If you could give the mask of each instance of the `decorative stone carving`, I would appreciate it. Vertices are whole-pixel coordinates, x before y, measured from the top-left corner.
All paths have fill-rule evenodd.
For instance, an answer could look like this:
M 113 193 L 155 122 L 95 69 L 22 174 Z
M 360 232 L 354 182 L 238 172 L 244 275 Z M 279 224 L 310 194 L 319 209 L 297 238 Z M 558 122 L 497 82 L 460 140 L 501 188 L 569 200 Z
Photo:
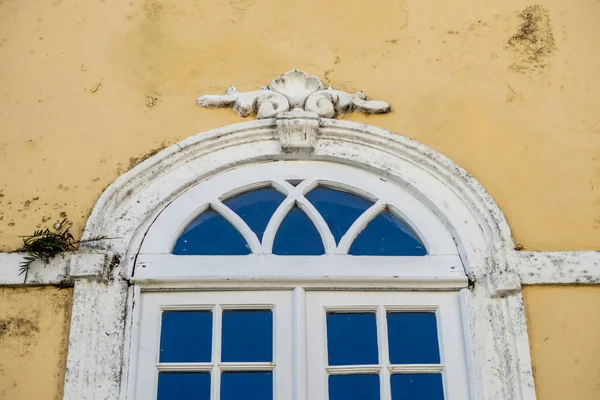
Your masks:
M 200 106 L 212 108 L 232 107 L 237 114 L 243 117 L 256 113 L 259 119 L 275 117 L 278 113 L 298 109 L 315 113 L 321 118 L 334 118 L 339 114 L 348 114 L 355 111 L 370 114 L 377 114 L 390 112 L 390 106 L 386 101 L 368 100 L 362 91 L 352 94 L 329 87 L 326 90 L 320 79 L 315 76 L 309 76 L 300 70 L 292 70 L 274 79 L 268 86 L 256 91 L 246 92 L 239 92 L 235 87 L 231 86 L 224 95 L 204 95 L 199 97 L 197 102 Z
M 287 112 L 282 112 L 277 115 L 277 131 L 279 136 L 279 140 L 282 148 L 285 152 L 302 151 L 306 151 L 311 152 L 314 148 L 314 144 L 316 140 L 319 123 L 319 117 L 316 113 L 304 111 L 296 107 L 294 110 Z

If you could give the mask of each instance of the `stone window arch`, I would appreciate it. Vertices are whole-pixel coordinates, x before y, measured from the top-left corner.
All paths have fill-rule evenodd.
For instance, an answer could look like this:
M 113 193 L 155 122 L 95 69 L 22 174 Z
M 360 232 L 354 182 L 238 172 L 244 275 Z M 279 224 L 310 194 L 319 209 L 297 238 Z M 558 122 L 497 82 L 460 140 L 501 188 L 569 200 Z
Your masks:
M 375 205 L 386 188 L 397 194 L 383 204 L 415 230 L 430 254 L 423 257 L 448 257 L 431 275 L 402 272 L 402 259 L 366 276 L 339 273 L 325 285 L 316 275 L 307 277 L 327 289 L 339 284 L 342 289 L 429 290 L 455 290 L 459 299 L 463 343 L 469 396 L 473 399 L 535 399 L 520 281 L 507 253 L 514 248 L 508 225 L 497 205 L 477 182 L 456 164 L 428 147 L 394 133 L 368 125 L 320 117 L 312 112 L 294 110 L 269 118 L 228 126 L 193 136 L 146 160 L 116 180 L 101 196 L 88 221 L 83 238 L 104 235 L 115 239 L 88 247 L 89 255 L 75 254 L 71 264 L 71 276 L 76 278 L 65 391 L 65 399 L 89 399 L 93 398 L 134 399 L 138 342 L 136 338 L 140 324 L 140 300 L 144 291 L 213 289 L 277 284 L 283 287 L 298 287 L 297 268 L 287 276 L 256 283 L 255 271 L 245 277 L 238 269 L 237 283 L 227 282 L 225 275 L 200 273 L 186 260 L 178 271 L 170 270 L 164 260 L 178 256 L 170 254 L 175 240 L 188 223 L 210 207 L 227 216 L 227 210 L 218 210 L 221 193 L 225 200 L 240 188 L 251 189 L 258 183 L 280 184 L 288 202 L 302 202 L 303 191 L 295 191 L 294 180 L 323 181 L 323 187 L 365 190 L 364 199 L 372 195 Z M 268 269 L 273 246 L 256 241 L 248 231 L 242 233 L 253 253 L 249 258 L 263 259 L 256 264 Z M 223 187 L 196 204 L 197 209 L 186 209 L 185 200 L 203 195 L 201 188 L 229 174 L 240 177 L 221 180 Z M 343 257 L 333 233 L 320 232 L 327 257 Z M 404 194 L 415 206 L 401 207 L 394 203 Z M 317 228 L 326 231 L 327 222 L 313 215 Z M 276 230 L 267 228 L 263 234 L 273 241 Z M 307 377 L 300 374 L 294 384 L 302 386 Z M 307 394 L 301 390 L 294 395 L 300 400 Z M 347 171 L 355 171 L 359 179 L 350 178 Z M 299 172 L 303 163 L 307 166 L 302 177 Z M 418 225 L 415 221 L 428 219 L 429 223 Z M 245 171 L 252 171 L 251 178 L 244 177 Z M 229 273 L 236 271 L 237 266 L 229 266 Z M 269 174 L 268 166 L 274 167 L 276 172 Z M 395 266 L 397 275 L 390 274 Z

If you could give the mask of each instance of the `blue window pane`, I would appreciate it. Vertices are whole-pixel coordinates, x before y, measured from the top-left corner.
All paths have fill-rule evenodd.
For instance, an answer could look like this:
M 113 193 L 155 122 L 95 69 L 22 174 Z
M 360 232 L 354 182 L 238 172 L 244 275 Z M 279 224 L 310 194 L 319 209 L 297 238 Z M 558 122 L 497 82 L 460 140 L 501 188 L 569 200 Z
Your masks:
M 376 317 L 375 313 L 327 313 L 327 341 L 329 365 L 353 365 L 378 364 L 377 328 Z
M 223 203 L 241 217 L 247 224 L 251 230 L 255 232 L 259 240 L 262 241 L 263 234 L 270 219 L 277 208 L 286 197 L 272 187 L 266 187 L 241 194 L 225 201 Z
M 246 255 L 250 253 L 250 250 L 241 234 L 223 217 L 213 210 L 207 210 L 201 214 L 193 221 L 188 225 L 177 241 L 173 249 L 172 253 L 178 255 Z
M 368 208 L 372 206 L 371 202 L 357 196 L 344 192 L 323 187 L 317 187 L 305 196 L 320 213 L 327 223 L 337 243 L 358 217 L 364 213 Z
M 210 400 L 210 384 L 211 378 L 210 373 L 186 372 L 160 372 L 158 380 L 158 400 Z
M 211 362 L 212 333 L 212 311 L 164 311 L 162 315 L 160 342 L 160 362 Z
M 221 377 L 221 400 L 273 400 L 273 385 L 271 372 L 224 372 Z
M 429 312 L 417 313 L 395 312 L 388 312 L 387 317 L 390 362 L 393 364 L 427 364 L 431 363 L 436 364 L 440 362 L 438 343 L 437 326 L 435 313 Z
M 288 214 L 282 222 L 276 235 L 273 247 L 273 254 L 280 255 L 320 255 L 324 254 L 324 249 L 321 237 L 316 228 L 305 213 L 295 206 Z
M 221 358 L 223 362 L 271 362 L 273 349 L 273 323 L 272 312 L 269 310 L 239 310 L 231 311 L 227 310 L 223 312 L 222 323 L 222 356 Z
M 329 400 L 380 400 L 380 390 L 379 375 L 333 375 L 329 377 L 328 387 L 329 385 Z
M 397 374 L 391 376 L 391 384 L 392 400 L 444 400 L 442 378 L 441 374 Z
M 354 255 L 393 256 L 421 256 L 426 255 L 426 250 L 416 235 L 409 226 L 389 211 L 384 211 L 372 220 L 358 236 L 355 240 L 350 249 L 349 254 Z

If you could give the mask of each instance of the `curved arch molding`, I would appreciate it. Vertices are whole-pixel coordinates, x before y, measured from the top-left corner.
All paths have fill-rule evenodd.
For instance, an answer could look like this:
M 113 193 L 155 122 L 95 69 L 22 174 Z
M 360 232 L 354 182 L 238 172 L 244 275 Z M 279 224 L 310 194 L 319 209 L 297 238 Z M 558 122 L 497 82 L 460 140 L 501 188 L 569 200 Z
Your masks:
M 100 197 L 86 225 L 84 238 L 103 234 L 114 239 L 82 249 L 93 254 L 74 254 L 71 263 L 71 276 L 76 279 L 65 391 L 65 399 L 79 400 L 96 398 L 124 399 L 131 388 L 128 384 L 129 354 L 129 328 L 136 323 L 135 304 L 137 296 L 129 281 L 144 235 L 159 213 L 176 197 L 198 182 L 220 172 L 252 163 L 282 160 L 320 160 L 349 165 L 372 172 L 409 190 L 438 216 L 452 234 L 472 285 L 461 292 L 471 385 L 471 399 L 535 399 L 520 281 L 513 255 L 514 245 L 506 219 L 493 200 L 476 180 L 449 159 L 427 147 L 400 135 L 368 125 L 323 118 L 313 112 L 297 109 L 269 118 L 232 125 L 195 135 L 172 146 L 143 162 L 117 179 Z M 119 256 L 111 263 L 100 261 L 106 254 Z

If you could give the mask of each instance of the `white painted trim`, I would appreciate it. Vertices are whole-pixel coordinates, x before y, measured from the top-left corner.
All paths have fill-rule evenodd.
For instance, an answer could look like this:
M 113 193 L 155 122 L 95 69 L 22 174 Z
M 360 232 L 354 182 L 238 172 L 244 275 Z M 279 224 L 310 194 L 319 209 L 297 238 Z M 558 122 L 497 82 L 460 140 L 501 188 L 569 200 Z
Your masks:
M 170 254 L 140 254 L 137 259 L 138 267 L 135 276 L 130 281 L 145 288 L 187 288 L 217 287 L 242 285 L 244 287 L 264 287 L 270 285 L 281 287 L 289 287 L 302 282 L 303 287 L 328 287 L 342 285 L 353 287 L 411 289 L 459 289 L 467 286 L 467 279 L 460 267 L 461 263 L 459 255 L 447 255 L 412 257 L 310 256 L 284 256 L 262 255 L 236 256 L 178 256 Z
M 293 327 L 292 331 L 294 336 L 293 339 L 294 349 L 293 353 L 294 367 L 294 375 L 293 386 L 294 400 L 307 400 L 307 382 L 306 378 L 307 372 L 307 359 L 306 336 L 306 326 L 305 322 L 306 314 L 306 293 L 304 289 L 300 287 L 293 288 Z

